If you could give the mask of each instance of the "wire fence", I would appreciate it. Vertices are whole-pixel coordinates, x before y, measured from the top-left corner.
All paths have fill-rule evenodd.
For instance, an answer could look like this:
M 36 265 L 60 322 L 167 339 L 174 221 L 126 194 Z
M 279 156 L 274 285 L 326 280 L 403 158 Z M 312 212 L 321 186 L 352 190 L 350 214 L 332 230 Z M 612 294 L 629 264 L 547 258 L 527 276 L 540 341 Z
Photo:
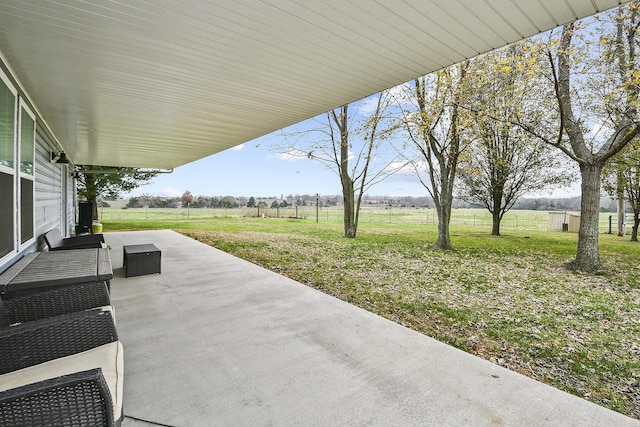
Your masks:
M 105 220 L 145 220 L 149 221 L 202 219 L 207 218 L 275 218 L 323 222 L 328 221 L 343 221 L 343 210 L 341 206 L 324 207 L 306 206 L 291 206 L 280 208 L 250 208 L 246 207 L 232 208 L 100 208 L 100 219 Z M 430 225 L 437 225 L 438 221 L 436 210 L 432 208 L 425 208 L 365 206 L 361 208 L 359 223 Z M 501 229 L 528 230 L 550 230 L 557 225 L 550 222 L 550 211 L 513 210 L 506 213 L 501 223 Z M 491 229 L 492 225 L 491 213 L 483 209 L 453 209 L 450 225 Z M 617 232 L 617 214 L 604 212 L 600 216 L 600 233 Z M 627 218 L 626 224 L 630 228 L 631 222 Z

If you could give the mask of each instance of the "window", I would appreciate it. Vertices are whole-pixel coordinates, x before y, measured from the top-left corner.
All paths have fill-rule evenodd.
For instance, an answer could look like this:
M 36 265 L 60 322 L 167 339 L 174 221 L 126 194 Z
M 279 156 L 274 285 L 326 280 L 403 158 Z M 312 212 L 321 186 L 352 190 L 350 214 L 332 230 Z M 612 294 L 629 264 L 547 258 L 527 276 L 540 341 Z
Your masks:
M 19 155 L 20 163 L 19 182 L 20 242 L 21 246 L 30 243 L 34 240 L 34 171 L 35 123 L 34 114 L 21 102 L 19 119 L 20 125 L 20 134 Z
M 19 250 L 35 241 L 34 201 L 35 187 L 35 115 L 18 95 L 17 90 L 0 70 L 0 262 L 7 260 Z
M 15 229 L 15 174 L 15 135 L 16 107 L 17 93 L 4 76 L 0 72 L 0 231 L 0 260 L 15 250 L 15 241 L 14 237 Z

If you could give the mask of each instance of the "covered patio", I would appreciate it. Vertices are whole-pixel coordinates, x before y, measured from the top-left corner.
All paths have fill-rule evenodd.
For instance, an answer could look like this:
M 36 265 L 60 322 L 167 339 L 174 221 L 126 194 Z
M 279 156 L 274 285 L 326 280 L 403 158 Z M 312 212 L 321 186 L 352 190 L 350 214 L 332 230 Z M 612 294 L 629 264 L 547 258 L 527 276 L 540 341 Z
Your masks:
M 0 275 L 43 246 L 41 236 L 56 228 L 66 237 L 75 226 L 78 200 L 76 167 L 93 174 L 97 166 L 166 172 L 455 63 L 623 4 L 627 0 L 500 0 L 468 1 L 404 0 L 400 2 L 349 0 L 261 0 L 82 1 L 4 0 L 0 4 L 0 142 Z M 124 425 L 208 426 L 213 425 L 595 425 L 638 426 L 638 422 L 505 370 L 309 288 L 170 231 L 106 234 L 116 275 L 111 286 L 120 337 L 125 349 Z M 122 245 L 152 243 L 162 250 L 162 274 L 125 278 L 122 268 Z
M 335 425 L 542 426 L 638 426 L 639 422 L 499 367 L 279 275 L 174 232 L 158 231 L 105 233 L 114 270 L 112 293 L 120 338 L 125 348 L 124 426 L 299 425 Z M 154 243 L 162 252 L 162 273 L 125 278 L 122 266 L 123 245 Z

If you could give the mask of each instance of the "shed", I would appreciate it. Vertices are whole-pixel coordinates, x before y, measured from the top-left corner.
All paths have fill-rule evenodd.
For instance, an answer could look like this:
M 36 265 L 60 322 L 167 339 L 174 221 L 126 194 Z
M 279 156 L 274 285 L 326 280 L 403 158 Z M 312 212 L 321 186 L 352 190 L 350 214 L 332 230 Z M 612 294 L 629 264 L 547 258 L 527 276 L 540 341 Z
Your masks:
M 562 224 L 567 224 L 566 231 L 573 232 L 578 232 L 580 227 L 580 214 L 573 212 L 549 212 L 549 231 L 565 231 Z

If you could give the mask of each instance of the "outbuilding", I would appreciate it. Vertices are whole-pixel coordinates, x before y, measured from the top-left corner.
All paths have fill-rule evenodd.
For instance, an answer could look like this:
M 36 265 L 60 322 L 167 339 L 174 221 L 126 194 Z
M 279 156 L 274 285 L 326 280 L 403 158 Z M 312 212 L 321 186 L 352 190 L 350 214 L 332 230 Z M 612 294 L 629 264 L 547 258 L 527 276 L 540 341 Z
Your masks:
M 580 227 L 580 214 L 573 212 L 549 212 L 549 231 L 559 231 L 578 232 Z

